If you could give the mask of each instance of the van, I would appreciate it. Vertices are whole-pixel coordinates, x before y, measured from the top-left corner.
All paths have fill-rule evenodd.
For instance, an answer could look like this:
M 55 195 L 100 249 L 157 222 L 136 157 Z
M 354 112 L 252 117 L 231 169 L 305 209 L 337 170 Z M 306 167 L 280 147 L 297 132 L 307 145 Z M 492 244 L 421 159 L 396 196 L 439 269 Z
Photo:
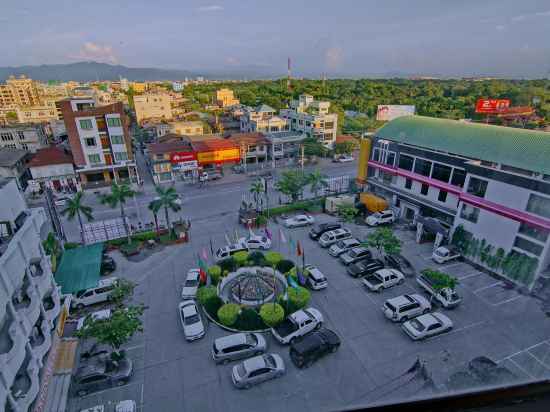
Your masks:
M 337 242 L 341 240 L 347 239 L 352 237 L 351 233 L 348 229 L 344 228 L 340 228 L 335 230 L 324 233 L 319 239 L 319 244 L 323 247 L 328 247 Z
M 215 254 L 215 259 L 217 263 L 232 256 L 236 253 L 243 251 L 248 252 L 249 250 L 246 244 L 242 243 L 238 243 L 230 245 L 218 249 Z
M 71 307 L 79 309 L 91 305 L 108 301 L 111 293 L 114 290 L 118 283 L 118 278 L 114 277 L 100 280 L 99 281 L 96 287 L 77 292 L 71 301 Z

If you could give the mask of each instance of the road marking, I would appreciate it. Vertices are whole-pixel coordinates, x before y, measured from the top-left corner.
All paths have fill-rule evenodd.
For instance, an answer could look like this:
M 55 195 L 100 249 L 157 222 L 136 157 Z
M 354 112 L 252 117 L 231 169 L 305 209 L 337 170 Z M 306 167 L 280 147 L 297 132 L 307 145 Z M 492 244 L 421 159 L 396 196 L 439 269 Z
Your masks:
M 93 396 L 107 392 L 111 391 L 115 389 L 126 388 L 140 384 L 140 382 L 134 382 L 136 383 L 131 383 L 123 385 L 111 387 L 101 391 L 92 392 L 86 395 L 77 398 L 83 399 L 88 397 Z
M 545 363 L 540 360 L 529 351 L 526 351 L 527 353 L 539 363 L 546 369 L 550 369 L 550 366 L 546 365 Z
M 478 326 L 482 324 L 487 323 L 487 321 L 480 321 L 463 327 L 458 329 L 454 329 L 450 332 L 441 334 L 428 338 L 424 340 L 427 341 L 446 336 L 467 330 L 468 329 Z
M 524 296 L 520 294 L 518 294 L 518 295 L 512 298 L 496 303 L 491 303 L 492 306 L 499 306 L 499 305 L 511 302 L 520 298 Z
M 144 384 L 142 384 L 141 387 L 140 404 L 142 406 L 143 406 L 144 400 Z
M 130 350 L 139 349 L 144 347 L 146 345 L 142 344 L 141 345 L 137 345 L 125 348 L 122 349 L 129 351 L 127 350 Z
M 505 357 L 498 361 L 496 362 L 498 363 L 517 355 L 523 352 L 528 351 L 542 344 L 546 344 L 544 343 L 550 344 L 550 340 L 548 338 L 547 340 L 541 341 L 529 347 L 523 349 Z
M 489 289 L 496 286 L 502 285 L 504 283 L 501 281 L 499 281 L 492 284 L 488 285 L 487 285 L 483 287 L 477 289 L 473 292 L 476 294 L 479 292 L 483 290 Z
M 533 379 L 535 379 L 536 378 L 532 375 L 517 363 L 517 362 L 510 358 L 507 359 L 512 363 L 517 366 L 516 367 L 522 371 L 527 375 Z
M 471 277 L 478 276 L 482 274 L 481 272 L 476 272 L 469 274 L 462 277 L 457 277 L 458 280 L 463 280 Z

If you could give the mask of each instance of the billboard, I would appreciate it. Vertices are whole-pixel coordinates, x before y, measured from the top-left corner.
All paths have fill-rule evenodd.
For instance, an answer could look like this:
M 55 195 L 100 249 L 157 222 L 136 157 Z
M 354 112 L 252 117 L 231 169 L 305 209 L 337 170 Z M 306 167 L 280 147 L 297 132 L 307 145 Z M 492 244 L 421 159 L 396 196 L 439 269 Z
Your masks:
M 193 152 L 174 152 L 170 153 L 170 161 L 172 164 L 176 164 L 184 162 L 193 161 L 197 159 L 196 154 Z
M 406 116 L 415 115 L 415 105 L 378 105 L 377 111 L 377 115 L 376 119 L 379 121 L 390 121 L 399 117 Z
M 240 160 L 240 148 L 229 148 L 227 149 L 222 149 L 213 151 L 203 152 L 198 152 L 198 160 L 200 164 L 216 163 L 233 162 Z
M 508 109 L 510 106 L 510 99 L 478 99 L 476 103 L 475 112 L 478 113 L 483 113 L 487 114 L 496 113 Z

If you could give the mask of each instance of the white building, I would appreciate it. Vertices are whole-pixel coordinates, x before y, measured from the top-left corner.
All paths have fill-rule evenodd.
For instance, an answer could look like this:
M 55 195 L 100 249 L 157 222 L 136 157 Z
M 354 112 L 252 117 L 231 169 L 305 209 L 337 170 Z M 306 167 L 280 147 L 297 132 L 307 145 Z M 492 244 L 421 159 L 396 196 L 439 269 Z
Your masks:
M 0 126 L 0 148 L 9 148 L 26 150 L 33 153 L 39 149 L 47 146 L 47 137 L 43 126 L 39 124 L 14 124 L 16 125 Z
M 121 90 L 126 91 L 130 90 L 129 89 L 129 82 L 127 78 L 120 78 L 120 82 Z
M 73 163 L 73 159 L 70 152 L 58 147 L 49 147 L 40 150 L 36 153 L 28 164 L 28 167 L 32 178 L 29 182 L 30 189 L 37 192 L 41 189 L 50 188 L 55 192 L 66 191 L 76 191 L 80 190 L 80 184 Z
M 181 82 L 172 82 L 172 90 L 175 92 L 179 92 L 183 91 L 184 87 L 184 84 Z
M 289 123 L 286 119 L 276 116 L 276 110 L 268 105 L 263 104 L 255 108 L 247 107 L 243 108 L 243 113 L 240 117 L 240 131 L 244 133 L 261 132 L 277 132 L 289 130 Z
M 49 362 L 48 353 L 59 339 L 54 329 L 61 308 L 60 295 L 53 278 L 49 258 L 45 255 L 41 241 L 41 229 L 46 220 L 44 208 L 28 209 L 23 198 L 13 180 L 2 179 L 0 185 L 0 271 L 0 410 L 27 411 L 35 400 L 40 390 L 45 364 Z

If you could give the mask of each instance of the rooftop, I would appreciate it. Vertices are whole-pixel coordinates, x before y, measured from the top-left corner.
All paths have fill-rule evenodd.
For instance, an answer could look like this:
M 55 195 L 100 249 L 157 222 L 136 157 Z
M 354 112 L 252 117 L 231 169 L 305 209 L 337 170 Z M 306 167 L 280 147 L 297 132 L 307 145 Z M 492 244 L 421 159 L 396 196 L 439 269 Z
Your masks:
M 63 149 L 59 147 L 52 146 L 50 147 L 38 150 L 31 160 L 28 165 L 30 167 L 35 167 L 52 165 L 65 164 L 73 164 L 73 159 L 71 154 Z
M 16 164 L 27 156 L 29 152 L 25 150 L 20 149 L 4 148 L 0 148 L 0 167 L 14 167 Z
M 186 141 L 179 140 L 177 141 L 169 141 L 161 143 L 153 143 L 148 145 L 148 148 L 151 154 L 160 154 L 178 151 L 192 151 L 192 147 L 190 143 Z
M 236 142 L 238 144 L 246 143 L 247 144 L 261 144 L 261 143 L 265 144 L 270 143 L 263 134 L 258 132 L 253 132 L 251 133 L 234 133 L 228 136 L 228 140 Z
M 433 118 L 421 116 L 404 116 L 391 121 L 376 132 L 376 137 L 421 147 L 426 147 L 440 151 L 471 158 L 483 160 L 529 170 L 540 173 L 550 174 L 550 133 L 546 132 L 474 123 L 469 123 L 453 120 Z

